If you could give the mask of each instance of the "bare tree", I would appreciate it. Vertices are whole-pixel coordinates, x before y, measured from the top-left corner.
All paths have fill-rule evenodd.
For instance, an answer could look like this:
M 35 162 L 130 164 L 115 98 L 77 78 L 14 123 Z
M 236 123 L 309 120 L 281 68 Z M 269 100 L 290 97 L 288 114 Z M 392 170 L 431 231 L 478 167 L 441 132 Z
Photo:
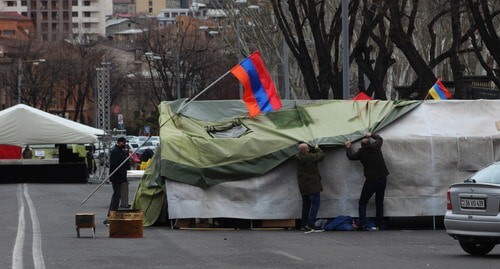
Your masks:
M 226 56 L 223 53 L 221 43 L 215 38 L 213 38 L 198 29 L 200 24 L 197 20 L 189 17 L 177 17 L 177 24 L 164 27 L 156 25 L 150 25 L 143 35 L 140 40 L 142 49 L 145 53 L 145 59 L 149 73 L 150 82 L 148 83 L 151 87 L 146 94 L 152 105 L 155 107 L 163 100 L 172 100 L 184 97 L 191 97 L 195 95 L 211 82 L 215 80 L 230 68 L 225 60 Z
M 500 22 L 500 5 L 497 0 L 492 2 L 483 0 L 468 0 L 467 4 L 471 14 L 470 19 L 471 22 L 477 30 L 481 39 L 478 41 L 475 35 L 471 35 L 471 41 L 475 49 L 476 56 L 479 62 L 486 72 L 498 88 L 500 88 L 500 71 L 499 67 L 500 63 L 500 38 L 498 32 L 498 26 Z M 483 44 L 489 55 L 485 57 L 481 52 L 482 44 Z M 496 71 L 492 62 L 496 62 Z M 492 60 L 491 62 L 488 58 Z
M 332 89 L 334 98 L 343 98 L 341 71 L 339 67 L 340 63 L 338 53 L 340 46 L 340 12 L 338 8 L 332 15 L 328 13 L 329 9 L 326 8 L 328 1 L 300 0 L 296 1 L 292 0 L 284 1 L 272 0 L 271 2 L 278 24 L 291 51 L 297 61 L 302 73 L 307 91 L 311 99 L 326 99 L 331 88 Z M 354 9 L 359 5 L 359 1 L 350 1 L 350 8 Z M 314 50 L 314 54 L 310 52 Z

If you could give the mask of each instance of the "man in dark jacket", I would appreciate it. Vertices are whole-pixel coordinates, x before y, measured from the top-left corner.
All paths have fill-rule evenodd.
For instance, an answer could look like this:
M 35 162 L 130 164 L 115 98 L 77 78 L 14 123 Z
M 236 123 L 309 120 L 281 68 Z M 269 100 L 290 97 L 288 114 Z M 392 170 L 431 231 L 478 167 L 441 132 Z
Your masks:
M 363 186 L 359 201 L 359 221 L 361 231 L 366 231 L 366 210 L 368 202 L 374 193 L 375 194 L 376 210 L 376 224 L 378 228 L 383 227 L 383 203 L 387 179 L 389 172 L 385 163 L 381 148 L 383 143 L 383 140 L 381 136 L 375 134 L 367 133 L 361 141 L 361 148 L 354 152 L 352 150 L 350 141 L 345 142 L 346 153 L 349 160 L 360 160 L 364 168 L 365 182 Z M 372 138 L 375 141 L 371 141 Z
M 110 176 L 110 180 L 112 184 L 113 193 L 109 207 L 109 211 L 114 211 L 118 210 L 121 197 L 121 192 L 122 184 L 127 181 L 127 172 L 130 168 L 130 161 L 125 161 L 128 157 L 127 153 L 125 152 L 127 140 L 123 137 L 119 137 L 117 141 L 115 146 L 111 149 L 110 154 L 110 173 L 114 173 Z M 105 225 L 108 225 L 108 218 L 104 222 Z
M 299 152 L 295 156 L 297 167 L 297 178 L 300 192 L 302 196 L 302 218 L 301 229 L 314 230 L 319 230 L 321 229 L 315 226 L 316 217 L 320 206 L 320 192 L 323 191 L 321 182 L 321 178 L 317 164 L 320 161 L 324 159 L 324 154 L 317 144 L 313 150 L 310 151 L 309 146 L 305 143 L 301 143 L 298 147 Z

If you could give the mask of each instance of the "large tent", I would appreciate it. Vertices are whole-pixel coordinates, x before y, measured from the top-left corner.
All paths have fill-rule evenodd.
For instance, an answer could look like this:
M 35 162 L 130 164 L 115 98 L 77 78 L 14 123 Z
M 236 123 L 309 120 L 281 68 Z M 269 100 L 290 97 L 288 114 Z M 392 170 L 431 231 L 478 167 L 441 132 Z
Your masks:
M 412 102 L 382 101 L 345 101 L 331 100 L 311 102 L 286 102 L 282 110 L 250 118 L 245 115 L 243 103 L 236 101 L 216 101 L 194 102 L 181 111 L 182 101 L 162 104 L 160 117 L 161 131 L 161 158 L 157 156 L 155 165 L 149 170 L 138 191 L 134 203 L 135 208 L 148 208 L 147 220 L 151 224 L 159 214 L 165 190 L 170 218 L 216 218 L 221 217 L 255 219 L 300 219 L 301 200 L 296 179 L 296 167 L 292 157 L 295 152 L 298 140 L 321 145 L 326 152 L 325 160 L 319 164 L 324 190 L 321 197 L 320 217 L 328 218 L 343 215 L 357 216 L 357 203 L 364 179 L 360 163 L 347 160 L 342 143 L 347 140 L 359 140 L 367 131 L 380 133 L 384 139 L 383 151 L 390 173 L 386 193 L 385 216 L 432 216 L 443 215 L 446 209 L 446 190 L 451 183 L 462 181 L 474 171 L 491 162 L 500 160 L 500 100 L 459 100 Z M 222 131 L 223 136 L 216 136 L 217 130 Z M 247 130 L 239 130 L 243 125 Z
M 80 144 L 97 142 L 97 135 L 103 135 L 105 131 L 95 128 L 66 119 L 23 104 L 19 104 L 0 111 L 0 144 L 16 145 L 29 144 Z
M 34 145 L 69 144 L 80 144 L 93 143 L 98 141 L 98 135 L 103 135 L 104 131 L 57 116 L 23 104 L 17 105 L 0 111 L 0 145 L 5 145 L 20 146 L 25 144 Z M 21 182 L 86 182 L 87 178 L 87 169 L 83 158 L 74 155 L 72 151 L 62 146 L 58 147 L 59 153 L 59 159 L 18 159 L 12 158 L 12 153 L 7 160 L 0 160 L 0 167 L 3 171 L 0 174 L 0 183 Z M 4 146 L 3 149 L 9 148 Z

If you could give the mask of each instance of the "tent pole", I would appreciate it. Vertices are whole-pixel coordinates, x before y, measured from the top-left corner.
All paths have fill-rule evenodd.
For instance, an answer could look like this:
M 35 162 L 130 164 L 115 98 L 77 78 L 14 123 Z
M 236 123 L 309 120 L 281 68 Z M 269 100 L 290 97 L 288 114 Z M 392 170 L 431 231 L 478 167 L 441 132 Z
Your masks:
M 152 135 L 151 133 L 150 133 L 148 138 L 135 150 L 111 173 L 86 197 L 82 200 L 81 204 L 83 204 L 99 190 L 109 179 L 118 169 L 120 167 L 129 160 L 131 156 L 137 152 L 145 143 L 149 141 Z M 176 115 L 180 113 L 184 108 L 214 85 L 231 72 L 230 71 L 230 70 L 224 74 L 217 79 L 200 92 L 189 101 L 184 104 L 178 109 L 176 113 L 169 117 L 159 128 L 159 130 L 167 123 Z

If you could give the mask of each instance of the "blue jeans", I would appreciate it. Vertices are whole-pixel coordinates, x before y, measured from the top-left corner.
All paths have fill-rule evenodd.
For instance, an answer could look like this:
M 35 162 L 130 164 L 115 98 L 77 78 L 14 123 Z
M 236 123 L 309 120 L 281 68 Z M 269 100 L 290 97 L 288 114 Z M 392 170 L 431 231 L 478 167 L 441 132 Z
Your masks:
M 307 224 L 309 227 L 313 227 L 315 223 L 317 215 L 320 205 L 320 194 L 319 192 L 314 194 L 308 195 L 302 195 L 302 227 L 305 227 Z

